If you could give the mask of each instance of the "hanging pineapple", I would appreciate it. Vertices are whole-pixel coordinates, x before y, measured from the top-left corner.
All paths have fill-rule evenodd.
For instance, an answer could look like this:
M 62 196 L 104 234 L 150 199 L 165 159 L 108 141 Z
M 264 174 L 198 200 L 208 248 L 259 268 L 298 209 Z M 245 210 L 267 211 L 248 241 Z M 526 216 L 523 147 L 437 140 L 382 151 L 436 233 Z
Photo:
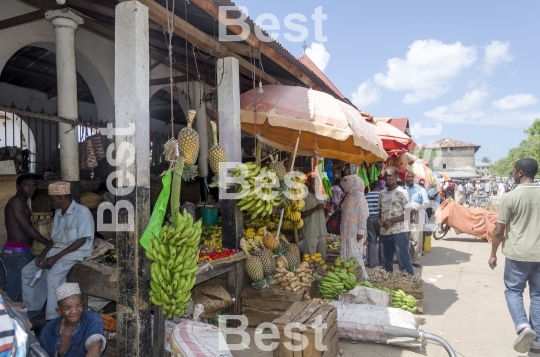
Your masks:
M 270 158 L 272 162 L 269 166 L 269 170 L 274 170 L 280 181 L 283 181 L 286 175 L 286 169 L 283 163 L 283 161 L 279 161 L 272 155 L 271 154 Z
M 220 163 L 226 161 L 226 152 L 224 148 L 219 145 L 218 141 L 217 130 L 217 126 L 214 121 L 210 121 L 213 137 L 213 144 L 209 150 L 208 159 L 209 165 L 211 169 L 215 176 L 213 182 L 210 186 L 215 187 L 219 186 L 219 169 Z
M 192 125 L 196 112 L 195 110 L 188 110 L 187 126 L 182 129 L 178 135 L 178 142 L 180 154 L 184 159 L 184 167 L 182 177 L 186 181 L 194 179 L 198 174 L 198 168 L 195 162 L 197 161 L 199 149 L 199 137 L 196 131 L 192 127 Z

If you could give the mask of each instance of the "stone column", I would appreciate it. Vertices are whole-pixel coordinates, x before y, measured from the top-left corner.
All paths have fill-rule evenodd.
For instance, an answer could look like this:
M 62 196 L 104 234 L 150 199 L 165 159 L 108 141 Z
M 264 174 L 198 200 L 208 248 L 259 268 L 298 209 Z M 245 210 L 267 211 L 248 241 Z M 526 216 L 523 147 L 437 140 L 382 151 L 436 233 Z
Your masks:
M 115 125 L 117 132 L 115 137 L 116 147 L 116 164 L 119 186 L 125 187 L 121 197 L 117 197 L 117 201 L 122 200 L 131 210 L 120 209 L 118 217 L 119 223 L 131 222 L 133 229 L 117 230 L 118 273 L 118 297 L 117 305 L 118 331 L 117 345 L 119 356 L 142 357 L 151 356 L 151 327 L 149 294 L 150 262 L 145 256 L 144 248 L 139 244 L 139 240 L 148 224 L 150 215 L 150 189 L 149 156 L 150 148 L 149 127 L 150 123 L 149 112 L 149 23 L 148 8 L 137 1 L 128 1 L 117 4 L 115 12 Z M 118 136 L 118 131 L 131 126 L 134 130 L 126 130 Z
M 225 57 L 227 58 L 218 59 L 216 67 L 218 78 L 222 78 L 218 90 L 219 134 L 219 141 L 221 146 L 226 150 L 227 156 L 227 162 L 242 162 L 241 147 L 240 102 L 239 63 L 237 59 L 233 57 Z M 220 197 L 222 216 L 223 243 L 225 247 L 230 248 L 239 249 L 239 242 L 242 236 L 243 220 L 242 212 L 237 208 L 235 200 L 222 199 Z
M 198 157 L 198 163 L 200 183 L 201 201 L 207 201 L 207 184 L 209 171 L 208 160 L 209 147 L 213 143 L 208 141 L 208 133 L 209 127 L 207 119 L 205 103 L 201 102 L 203 89 L 201 83 L 197 81 L 192 81 L 188 84 L 191 86 L 190 90 L 192 94 L 193 104 L 193 108 L 196 112 L 194 127 L 199 136 L 200 146 Z
M 75 54 L 75 33 L 79 25 L 83 24 L 83 19 L 67 9 L 55 10 L 47 11 L 45 16 L 53 25 L 55 30 L 56 48 L 57 83 L 58 105 L 58 115 L 70 119 L 78 120 L 77 82 Z M 78 151 L 78 136 L 77 127 L 73 128 L 72 124 L 59 123 L 59 131 L 61 176 L 62 180 L 69 181 L 72 186 L 72 196 L 78 203 L 80 196 L 79 158 Z

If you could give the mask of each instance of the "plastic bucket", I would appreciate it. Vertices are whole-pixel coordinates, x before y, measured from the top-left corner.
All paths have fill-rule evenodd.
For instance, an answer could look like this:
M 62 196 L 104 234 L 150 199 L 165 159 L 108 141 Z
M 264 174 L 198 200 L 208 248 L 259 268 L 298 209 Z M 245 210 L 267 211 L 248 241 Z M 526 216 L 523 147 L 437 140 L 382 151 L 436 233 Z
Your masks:
M 215 225 L 217 220 L 218 214 L 218 208 L 204 206 L 200 208 L 200 211 L 202 219 L 202 224 L 204 225 L 211 226 Z

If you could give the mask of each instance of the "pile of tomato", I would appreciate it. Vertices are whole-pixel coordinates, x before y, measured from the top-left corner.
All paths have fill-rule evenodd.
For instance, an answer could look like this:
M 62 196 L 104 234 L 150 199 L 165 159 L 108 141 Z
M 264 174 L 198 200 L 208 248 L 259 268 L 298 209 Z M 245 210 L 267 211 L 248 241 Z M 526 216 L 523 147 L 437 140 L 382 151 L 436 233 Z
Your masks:
M 199 255 L 199 259 L 198 262 L 208 261 L 212 261 L 228 257 L 237 253 L 237 251 L 233 249 L 226 249 L 226 248 L 221 250 L 221 252 L 215 251 L 216 250 L 209 252 L 203 253 L 202 251 Z

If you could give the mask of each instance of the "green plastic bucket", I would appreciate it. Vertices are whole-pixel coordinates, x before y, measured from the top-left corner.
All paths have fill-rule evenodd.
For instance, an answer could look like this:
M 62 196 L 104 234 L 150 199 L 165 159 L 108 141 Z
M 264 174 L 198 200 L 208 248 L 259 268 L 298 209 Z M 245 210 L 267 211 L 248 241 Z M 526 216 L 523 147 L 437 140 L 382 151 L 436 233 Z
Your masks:
M 218 214 L 218 208 L 204 206 L 200 208 L 200 211 L 202 219 L 202 224 L 204 225 L 211 226 L 215 225 L 217 220 Z

